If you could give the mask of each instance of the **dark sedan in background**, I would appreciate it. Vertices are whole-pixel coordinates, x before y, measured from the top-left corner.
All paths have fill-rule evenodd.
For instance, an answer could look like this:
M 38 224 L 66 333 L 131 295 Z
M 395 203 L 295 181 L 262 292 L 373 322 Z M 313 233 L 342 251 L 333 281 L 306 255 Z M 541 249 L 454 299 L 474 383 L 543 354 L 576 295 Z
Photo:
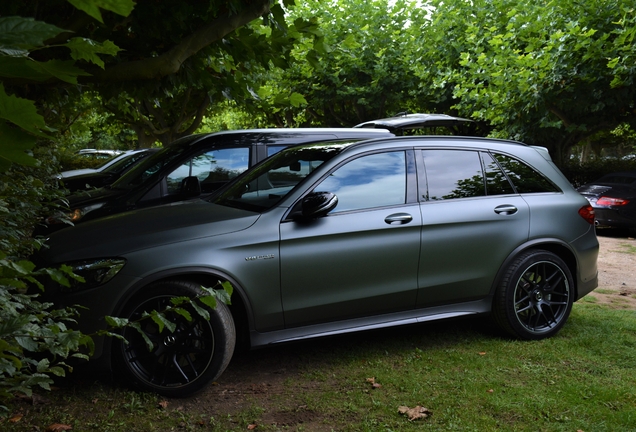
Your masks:
M 158 147 L 153 149 L 141 149 L 128 151 L 117 156 L 97 168 L 92 169 L 90 168 L 65 171 L 59 174 L 59 179 L 65 188 L 71 193 L 87 189 L 103 187 L 111 184 L 133 167 L 137 163 L 143 159 L 159 151 Z
M 608 174 L 593 182 L 583 185 L 577 189 L 590 203 L 593 207 L 595 212 L 596 225 L 599 227 L 606 227 L 628 229 L 631 234 L 636 234 L 636 171 L 627 171 Z

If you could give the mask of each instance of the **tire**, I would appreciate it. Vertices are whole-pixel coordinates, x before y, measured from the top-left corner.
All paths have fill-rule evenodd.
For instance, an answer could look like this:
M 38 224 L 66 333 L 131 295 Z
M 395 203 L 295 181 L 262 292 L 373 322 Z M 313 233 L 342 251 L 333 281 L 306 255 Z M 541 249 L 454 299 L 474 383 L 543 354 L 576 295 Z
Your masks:
M 118 340 L 113 346 L 114 363 L 128 381 L 140 390 L 154 392 L 167 397 L 186 397 L 201 390 L 220 376 L 227 366 L 232 356 L 236 340 L 236 333 L 232 316 L 227 306 L 219 301 L 214 309 L 206 308 L 210 315 L 210 320 L 204 319 L 189 306 L 183 308 L 190 312 L 191 321 L 176 313 L 166 313 L 167 318 L 177 325 L 174 333 L 165 328 L 160 332 L 156 323 L 151 319 L 145 319 L 140 322 L 141 329 L 154 345 L 151 351 L 139 332 L 131 328 L 126 328 L 122 333 L 128 344 Z M 170 304 L 170 299 L 179 296 L 193 297 L 200 293 L 199 285 L 186 281 L 164 281 L 152 285 L 129 301 L 121 315 L 132 320 L 139 319 L 144 312 L 160 311 Z
M 538 340 L 553 336 L 561 329 L 567 320 L 571 311 L 574 297 L 574 286 L 571 272 L 563 260 L 553 253 L 543 250 L 532 250 L 519 255 L 507 269 L 501 282 L 497 288 L 494 299 L 493 308 L 493 316 L 496 323 L 506 332 L 520 339 L 531 340 Z

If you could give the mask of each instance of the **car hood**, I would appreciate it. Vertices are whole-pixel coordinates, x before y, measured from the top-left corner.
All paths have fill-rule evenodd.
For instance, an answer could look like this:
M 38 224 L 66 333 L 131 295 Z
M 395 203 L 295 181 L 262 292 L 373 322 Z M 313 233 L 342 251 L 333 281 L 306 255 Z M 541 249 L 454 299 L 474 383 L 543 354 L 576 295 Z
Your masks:
M 254 224 L 261 214 L 248 211 L 222 206 L 199 200 L 193 200 L 117 214 L 76 225 L 54 233 L 47 239 L 45 248 L 40 253 L 45 262 L 50 264 L 95 258 L 121 256 L 133 251 L 199 238 L 215 236 L 243 230 Z

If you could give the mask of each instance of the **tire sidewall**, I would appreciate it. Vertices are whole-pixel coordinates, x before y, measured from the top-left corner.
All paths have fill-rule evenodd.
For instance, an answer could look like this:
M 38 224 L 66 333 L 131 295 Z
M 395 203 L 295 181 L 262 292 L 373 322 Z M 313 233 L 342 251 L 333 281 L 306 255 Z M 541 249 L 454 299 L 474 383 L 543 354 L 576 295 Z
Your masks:
M 550 337 L 558 333 L 568 319 L 573 305 L 574 289 L 573 277 L 567 264 L 559 257 L 551 252 L 543 250 L 530 250 L 518 256 L 508 268 L 496 292 L 493 307 L 493 314 L 496 322 L 506 332 L 521 339 L 530 340 L 538 340 Z M 561 315 L 559 322 L 553 327 L 543 331 L 533 332 L 526 328 L 519 320 L 515 307 L 515 293 L 517 284 L 523 275 L 529 268 L 540 262 L 548 262 L 558 266 L 565 277 L 568 285 L 568 295 L 566 309 Z
M 117 370 L 123 374 L 124 378 L 136 388 L 141 390 L 154 392 L 167 397 L 186 397 L 199 391 L 218 378 L 226 368 L 232 356 L 236 340 L 236 332 L 231 313 L 227 305 L 218 300 L 215 309 L 206 307 L 210 317 L 208 322 L 214 337 L 214 349 L 212 357 L 205 370 L 195 379 L 189 383 L 180 386 L 172 387 L 160 386 L 143 379 L 127 362 L 124 341 L 115 340 L 113 352 L 113 362 Z M 133 297 L 126 305 L 122 311 L 121 317 L 128 318 L 144 303 L 153 298 L 186 296 L 191 298 L 202 293 L 200 285 L 187 281 L 166 281 L 153 284 Z M 137 332 L 133 329 L 127 329 L 122 332 L 123 336 L 129 332 Z M 198 316 L 192 318 L 198 320 Z

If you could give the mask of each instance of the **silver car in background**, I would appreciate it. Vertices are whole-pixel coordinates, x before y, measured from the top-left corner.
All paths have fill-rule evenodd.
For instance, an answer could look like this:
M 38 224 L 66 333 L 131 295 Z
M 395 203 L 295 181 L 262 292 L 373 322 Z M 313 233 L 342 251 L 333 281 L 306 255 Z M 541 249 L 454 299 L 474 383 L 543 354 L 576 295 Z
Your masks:
M 51 234 L 40 258 L 42 266 L 69 265 L 87 281 L 70 287 L 48 287 L 45 294 L 59 305 L 81 304 L 89 309 L 79 323 L 86 333 L 104 327 L 104 315 L 140 319 L 146 312 L 163 309 L 174 297 L 199 295 L 202 287 L 212 287 L 219 282 L 230 282 L 234 289 L 230 306 L 219 302 L 207 321 L 191 309 L 191 320 L 174 313 L 175 331 L 160 330 L 153 320 L 141 321 L 145 339 L 132 329 L 123 331 L 130 344 L 110 339 L 96 340 L 94 367 L 117 368 L 140 388 L 173 397 L 186 396 L 205 387 L 223 372 L 237 343 L 257 347 L 303 339 L 478 314 L 491 315 L 504 332 L 518 339 L 535 340 L 555 335 L 567 321 L 573 303 L 597 287 L 597 242 L 592 208 L 557 169 L 545 149 L 510 141 L 468 137 L 416 136 L 359 141 L 314 143 L 287 148 L 249 169 L 208 198 L 131 211 L 91 221 Z

